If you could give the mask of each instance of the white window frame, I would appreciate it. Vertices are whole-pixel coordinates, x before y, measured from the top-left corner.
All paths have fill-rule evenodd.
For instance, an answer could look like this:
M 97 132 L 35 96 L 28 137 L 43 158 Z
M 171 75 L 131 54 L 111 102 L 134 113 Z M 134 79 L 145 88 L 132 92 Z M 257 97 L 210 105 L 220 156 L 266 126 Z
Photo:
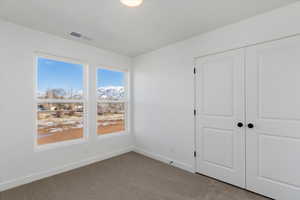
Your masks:
M 98 66 L 100 67 L 96 67 L 96 89 L 95 93 L 96 103 L 96 134 L 98 138 L 103 139 L 101 138 L 111 137 L 119 135 L 122 135 L 129 134 L 130 130 L 130 105 L 131 107 L 130 98 L 130 81 L 129 83 L 130 77 L 129 79 L 130 74 L 129 70 L 125 69 L 122 69 L 114 67 Z M 98 134 L 98 123 L 97 119 L 98 115 L 97 108 L 98 110 L 98 103 L 124 103 L 124 107 L 125 111 L 124 118 L 125 129 L 124 131 L 114 132 L 106 134 Z M 124 74 L 124 89 L 125 91 L 124 96 L 124 100 L 98 100 L 97 92 L 98 86 L 98 81 L 99 79 L 98 74 L 98 70 L 102 70 L 101 69 L 109 70 L 119 72 L 123 72 Z
M 35 78 L 34 97 L 35 127 L 34 136 L 34 149 L 37 151 L 56 148 L 70 145 L 83 143 L 87 141 L 88 139 L 89 124 L 88 119 L 88 110 L 89 106 L 88 97 L 88 65 L 86 62 L 71 58 L 53 55 L 45 53 L 38 53 L 40 52 L 34 54 L 34 60 Z M 38 143 L 38 103 L 82 103 L 84 108 L 83 117 L 83 137 L 78 139 L 69 140 L 46 144 L 40 145 Z M 43 58 L 74 64 L 78 64 L 83 66 L 83 98 L 80 100 L 71 100 L 49 99 L 38 99 L 37 93 L 38 89 L 38 58 Z

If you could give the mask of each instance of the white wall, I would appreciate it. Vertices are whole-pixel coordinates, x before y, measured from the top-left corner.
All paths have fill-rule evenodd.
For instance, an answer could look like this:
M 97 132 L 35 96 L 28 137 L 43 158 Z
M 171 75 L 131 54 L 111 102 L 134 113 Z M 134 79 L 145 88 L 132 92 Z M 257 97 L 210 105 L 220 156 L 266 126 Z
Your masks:
M 95 86 L 95 65 L 113 66 L 128 69 L 132 63 L 130 58 L 106 51 L 32 30 L 0 20 L 0 120 L 1 124 L 0 139 L 0 191 L 10 187 L 50 175 L 114 155 L 131 150 L 133 143 L 131 135 L 97 138 L 94 125 L 90 132 L 90 136 L 88 142 L 36 152 L 34 150 L 34 132 L 35 128 L 32 122 L 35 120 L 33 110 L 35 103 L 33 98 L 34 90 L 34 71 L 33 61 L 35 50 L 61 56 L 82 60 L 90 63 L 90 75 L 91 81 Z M 177 166 L 192 171 L 194 167 L 193 151 L 194 147 L 193 108 L 193 57 L 277 38 L 293 34 L 300 33 L 300 2 L 287 7 L 228 26 L 209 33 L 192 38 L 135 58 L 134 63 L 133 87 L 134 93 L 134 127 L 136 150 L 164 161 L 174 160 Z M 94 115 L 95 110 L 89 114 Z
M 134 93 L 134 130 L 137 150 L 146 154 L 165 161 L 171 160 L 175 161 L 175 165 L 192 171 L 194 168 L 194 160 L 193 156 L 194 146 L 193 101 L 193 77 L 192 73 L 193 65 L 193 58 L 199 56 L 256 43 L 274 39 L 294 34 L 300 33 L 300 3 L 296 3 L 286 7 L 278 9 L 268 13 L 248 19 L 239 23 L 227 26 L 219 29 L 166 47 L 147 54 L 142 55 L 134 59 L 133 89 Z
M 1 127 L 0 132 L 0 191 L 29 181 L 69 169 L 131 150 L 132 144 L 132 139 L 131 134 L 106 137 L 99 139 L 96 135 L 96 124 L 92 125 L 92 128 L 89 133 L 89 140 L 84 143 L 35 152 L 34 147 L 34 136 L 35 128 L 33 123 L 35 120 L 33 110 L 35 103 L 33 96 L 34 92 L 34 52 L 39 51 L 61 56 L 78 59 L 86 62 L 90 64 L 90 79 L 92 84 L 91 91 L 95 89 L 95 67 L 100 65 L 117 67 L 125 69 L 129 69 L 131 64 L 131 58 L 120 55 L 71 41 L 52 36 L 48 34 L 35 31 L 0 20 L 0 123 Z M 90 116 L 96 116 L 96 110 L 91 110 Z

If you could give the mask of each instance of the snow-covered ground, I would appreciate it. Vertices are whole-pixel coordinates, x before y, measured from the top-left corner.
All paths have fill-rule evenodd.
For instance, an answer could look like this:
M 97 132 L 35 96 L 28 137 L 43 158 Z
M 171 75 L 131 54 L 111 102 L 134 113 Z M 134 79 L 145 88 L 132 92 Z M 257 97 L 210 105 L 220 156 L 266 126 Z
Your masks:
M 43 119 L 39 119 L 38 121 L 39 137 L 41 137 L 44 135 L 54 134 L 54 133 L 67 131 L 72 129 L 76 129 L 83 128 L 84 123 L 82 117 L 74 116 L 70 117 L 68 116 L 64 116 L 60 118 L 54 117 L 52 117 L 54 116 Z M 97 118 L 97 126 L 107 126 L 116 125 L 118 121 L 120 121 L 124 120 L 124 115 L 122 114 L 110 114 L 108 115 L 98 115 Z

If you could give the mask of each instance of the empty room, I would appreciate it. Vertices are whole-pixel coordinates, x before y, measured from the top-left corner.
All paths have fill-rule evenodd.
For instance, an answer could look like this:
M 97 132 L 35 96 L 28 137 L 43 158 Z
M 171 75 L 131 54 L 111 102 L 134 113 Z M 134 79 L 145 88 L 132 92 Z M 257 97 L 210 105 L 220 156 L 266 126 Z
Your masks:
M 300 1 L 294 0 L 72 0 L 0 0 L 0 200 L 272 200 L 300 200 Z

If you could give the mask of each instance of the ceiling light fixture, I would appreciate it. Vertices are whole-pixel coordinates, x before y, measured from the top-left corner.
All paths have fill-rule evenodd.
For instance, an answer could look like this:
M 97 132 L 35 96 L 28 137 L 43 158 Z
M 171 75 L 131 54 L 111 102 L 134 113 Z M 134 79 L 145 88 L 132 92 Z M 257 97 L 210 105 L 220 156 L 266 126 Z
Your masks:
M 143 0 L 120 0 L 121 3 L 129 7 L 136 7 L 140 6 L 143 2 Z

